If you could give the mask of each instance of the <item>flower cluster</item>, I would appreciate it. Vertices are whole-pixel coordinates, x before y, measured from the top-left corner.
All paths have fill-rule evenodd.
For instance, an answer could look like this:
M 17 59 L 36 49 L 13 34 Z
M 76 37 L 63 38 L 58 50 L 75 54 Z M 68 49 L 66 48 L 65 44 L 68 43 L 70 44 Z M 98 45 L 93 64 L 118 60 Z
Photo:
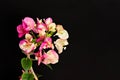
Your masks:
M 54 64 L 58 62 L 59 60 L 59 54 L 61 54 L 62 53 L 65 48 L 66 50 L 66 45 L 68 45 L 68 41 L 67 40 L 69 36 L 68 32 L 64 29 L 62 25 L 57 25 L 57 24 L 53 22 L 52 18 L 48 17 L 50 18 L 44 19 L 38 19 L 37 17 L 36 22 L 31 18 L 29 17 L 25 17 L 22 21 L 22 23 L 21 24 L 17 26 L 18 37 L 20 38 L 24 38 L 23 37 L 25 38 L 20 41 L 19 46 L 23 53 L 29 58 L 30 58 L 30 55 L 33 55 L 38 62 L 38 66 L 39 65 L 42 63 L 46 65 L 50 64 Z

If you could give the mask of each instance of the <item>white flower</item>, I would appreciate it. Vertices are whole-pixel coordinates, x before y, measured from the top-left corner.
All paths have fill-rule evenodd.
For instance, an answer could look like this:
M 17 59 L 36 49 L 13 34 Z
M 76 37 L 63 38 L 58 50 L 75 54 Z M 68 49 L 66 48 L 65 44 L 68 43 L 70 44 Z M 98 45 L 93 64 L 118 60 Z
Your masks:
M 67 48 L 63 46 L 68 45 L 68 41 L 65 39 L 57 39 L 54 43 L 56 48 L 57 48 L 59 54 L 63 52 L 63 47 L 64 49 Z
M 57 35 L 59 38 L 64 39 L 68 39 L 69 35 L 67 31 L 64 29 L 62 25 L 57 25 L 56 30 L 57 28 L 57 33 L 54 35 Z
M 52 23 L 48 25 L 48 30 L 54 32 L 56 31 L 56 24 L 54 23 Z

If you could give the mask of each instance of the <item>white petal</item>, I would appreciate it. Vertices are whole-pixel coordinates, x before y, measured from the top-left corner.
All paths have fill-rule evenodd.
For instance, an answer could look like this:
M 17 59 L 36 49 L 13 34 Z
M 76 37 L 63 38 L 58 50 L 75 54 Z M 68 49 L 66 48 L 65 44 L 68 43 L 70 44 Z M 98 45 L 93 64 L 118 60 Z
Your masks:
M 60 31 L 55 34 L 58 35 L 59 38 L 64 39 L 68 39 L 69 37 L 69 35 L 67 31 L 66 30 Z

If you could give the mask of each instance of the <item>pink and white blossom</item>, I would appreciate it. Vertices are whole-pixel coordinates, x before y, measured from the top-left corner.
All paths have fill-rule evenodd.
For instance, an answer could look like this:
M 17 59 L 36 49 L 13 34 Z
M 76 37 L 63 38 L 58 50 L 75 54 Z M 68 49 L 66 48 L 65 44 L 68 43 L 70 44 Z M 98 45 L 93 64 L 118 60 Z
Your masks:
M 32 43 L 27 40 L 23 39 L 25 40 L 21 40 L 19 44 L 20 49 L 21 49 L 27 54 L 31 52 L 32 50 L 36 49 L 36 44 Z
M 69 44 L 67 40 L 69 38 L 69 34 L 68 34 L 67 30 L 64 29 L 62 25 L 55 25 L 57 24 L 53 22 L 52 18 L 48 17 L 50 18 L 44 19 L 40 19 L 40 21 L 37 17 L 37 23 L 35 23 L 35 22 L 32 18 L 28 17 L 25 17 L 22 21 L 22 23 L 21 24 L 17 26 L 18 37 L 20 38 L 24 36 L 25 39 L 24 39 L 19 42 L 19 46 L 22 51 L 27 55 L 27 57 L 31 59 L 31 57 L 38 61 L 38 65 L 40 65 L 42 63 L 46 65 L 50 64 L 54 64 L 58 63 L 59 59 L 59 54 L 60 54 L 66 49 L 66 45 L 68 45 Z M 28 71 L 28 73 L 32 73 L 34 76 L 34 70 L 32 70 L 32 66 Z M 55 41 L 53 41 L 54 36 L 57 36 L 60 38 Z M 36 78 L 36 80 L 37 80 L 37 76 L 35 74 L 34 78 Z M 20 77 L 20 80 L 22 80 L 22 77 Z M 55 51 L 57 48 L 57 52 Z M 56 49 L 53 48 L 56 47 Z M 37 50 L 38 48 L 38 52 Z M 55 35 L 54 34 L 55 32 Z M 24 74 L 24 71 L 23 72 Z
M 28 33 L 26 34 L 25 35 L 25 39 L 31 42 L 33 39 L 32 35 Z
M 35 23 L 33 19 L 29 17 L 25 17 L 22 21 L 22 25 L 24 29 L 24 30 L 29 31 L 33 29 L 34 29 L 35 25 Z
M 39 37 L 45 37 L 46 36 L 46 32 L 43 30 L 39 30 Z
M 45 38 L 45 39 L 40 46 L 39 50 L 41 51 L 43 49 L 49 48 L 54 49 L 54 45 L 52 43 L 52 39 L 49 37 Z
M 58 54 L 53 50 L 49 50 L 48 52 L 43 54 L 44 60 L 41 62 L 47 65 L 48 64 L 56 64 L 58 62 L 59 58 Z
M 48 17 L 50 18 L 48 18 L 45 20 L 45 24 L 48 25 L 52 23 L 53 22 L 52 18 Z
M 36 33 L 39 33 L 40 38 L 41 36 L 45 36 L 46 34 L 45 30 L 46 32 L 48 30 L 46 26 L 43 22 L 41 22 L 37 23 L 38 24 L 34 27 L 33 31 Z

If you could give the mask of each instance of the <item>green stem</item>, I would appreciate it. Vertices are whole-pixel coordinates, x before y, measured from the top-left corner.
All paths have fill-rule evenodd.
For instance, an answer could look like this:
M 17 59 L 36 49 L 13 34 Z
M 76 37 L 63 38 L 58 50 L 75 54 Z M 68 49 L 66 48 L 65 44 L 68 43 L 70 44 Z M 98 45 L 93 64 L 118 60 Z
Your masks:
M 30 32 L 35 39 L 36 39 L 36 36 L 35 35 L 32 31 Z
M 31 72 L 34 76 L 35 80 L 38 80 L 38 78 L 33 69 L 33 67 L 31 67 L 30 70 Z M 30 55 L 28 53 L 27 57 L 30 59 Z

